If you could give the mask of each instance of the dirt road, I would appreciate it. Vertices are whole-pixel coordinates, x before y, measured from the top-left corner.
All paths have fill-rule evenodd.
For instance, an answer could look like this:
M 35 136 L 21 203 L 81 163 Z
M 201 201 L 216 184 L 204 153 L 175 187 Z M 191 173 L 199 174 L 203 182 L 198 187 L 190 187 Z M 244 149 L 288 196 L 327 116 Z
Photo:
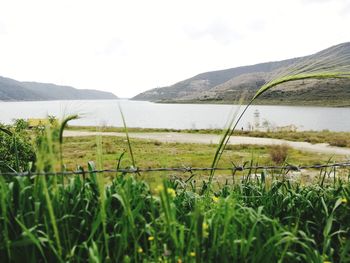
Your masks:
M 229 144 L 236 145 L 248 144 L 253 145 L 274 145 L 285 144 L 298 150 L 321 153 L 339 155 L 346 155 L 350 156 L 350 148 L 345 148 L 330 146 L 326 143 L 318 144 L 313 144 L 306 142 L 297 142 L 278 139 L 237 136 L 232 136 L 230 139 Z M 165 132 L 152 132 L 150 133 L 129 133 L 129 137 L 133 138 L 151 140 L 162 142 L 194 143 L 203 144 L 218 144 L 220 137 L 219 135 L 207 134 L 193 134 L 187 133 Z M 125 133 L 111 132 L 100 132 L 78 131 L 67 130 L 63 132 L 65 137 L 94 136 L 98 135 L 105 136 L 112 136 L 125 137 Z

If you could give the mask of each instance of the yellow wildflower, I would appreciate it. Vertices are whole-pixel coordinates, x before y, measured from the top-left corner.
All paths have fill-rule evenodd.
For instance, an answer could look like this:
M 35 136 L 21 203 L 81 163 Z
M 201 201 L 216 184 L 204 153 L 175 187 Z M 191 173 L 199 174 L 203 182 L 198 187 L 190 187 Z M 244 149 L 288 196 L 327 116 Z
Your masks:
M 137 251 L 137 252 L 141 254 L 142 252 L 143 254 L 143 250 L 140 246 Z
M 203 222 L 202 226 L 203 230 L 208 230 L 209 227 L 207 223 Z
M 345 198 L 342 198 L 341 201 L 344 205 L 345 204 L 349 201 Z
M 213 196 L 212 199 L 214 203 L 217 203 L 219 200 L 219 198 L 215 196 Z
M 182 263 L 182 261 L 180 257 L 177 261 L 177 263 Z
M 174 198 L 176 195 L 176 193 L 174 189 L 170 188 L 168 188 L 167 191 L 168 195 Z
M 208 232 L 209 227 L 207 223 L 203 222 L 202 227 L 203 231 L 203 235 L 204 237 L 208 237 L 209 233 Z
M 333 263 L 330 261 L 323 261 L 323 263 Z
M 193 257 L 197 256 L 196 255 L 196 253 L 194 252 L 190 252 L 190 256 Z
M 164 190 L 164 189 L 163 185 L 160 185 L 156 186 L 154 190 L 156 194 L 158 194 Z
M 148 239 L 149 241 L 153 241 L 154 239 L 154 237 L 153 236 L 149 236 Z

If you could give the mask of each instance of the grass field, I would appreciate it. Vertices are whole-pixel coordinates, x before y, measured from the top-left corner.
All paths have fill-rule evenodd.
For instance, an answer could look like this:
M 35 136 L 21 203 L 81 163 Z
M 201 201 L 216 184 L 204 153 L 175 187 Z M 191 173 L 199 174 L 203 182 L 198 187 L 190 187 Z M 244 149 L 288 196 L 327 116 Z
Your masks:
M 211 165 L 211 162 L 217 146 L 216 144 L 208 145 L 202 144 L 180 143 L 163 143 L 149 140 L 135 139 L 130 139 L 137 164 L 140 167 L 179 167 L 183 166 L 192 167 L 207 167 Z M 76 165 L 86 164 L 89 160 L 96 160 L 97 148 L 96 137 L 93 136 L 89 137 L 68 137 L 64 139 L 63 149 L 64 151 L 64 163 L 71 169 L 75 169 Z M 269 153 L 273 146 L 245 145 L 228 145 L 220 164 L 225 167 L 232 162 L 238 164 L 253 160 L 257 163 L 266 165 L 273 164 Z M 129 149 L 125 138 L 122 137 L 102 136 L 102 148 L 104 167 L 109 168 L 115 167 L 120 155 Z M 288 148 L 288 162 L 295 164 L 313 164 L 326 162 L 331 155 L 310 153 Z M 123 167 L 130 166 L 131 162 L 128 154 L 126 154 L 121 163 Z M 344 160 L 346 157 L 334 156 L 334 160 Z
M 132 139 L 131 143 L 137 166 L 141 168 L 182 167 L 211 167 L 212 159 L 218 145 L 191 144 L 185 143 L 162 143 L 148 140 Z M 88 161 L 96 161 L 99 159 L 103 162 L 102 166 L 107 169 L 116 169 L 121 155 L 120 167 L 129 167 L 133 164 L 128 151 L 128 144 L 125 138 L 104 136 L 101 139 L 101 155 L 98 159 L 97 152 L 97 148 L 96 137 L 92 136 L 90 137 L 68 137 L 64 139 L 63 150 L 63 157 L 67 170 L 75 170 L 77 166 L 83 166 L 86 170 Z M 273 158 L 273 153 L 276 148 L 275 146 L 243 145 L 229 145 L 223 155 L 218 167 L 232 167 L 234 164 L 238 166 L 247 162 L 256 165 L 276 165 L 276 161 Z M 286 152 L 281 154 L 286 154 L 286 161 L 291 164 L 298 165 L 307 165 L 325 163 L 331 159 L 334 162 L 341 162 L 347 159 L 343 156 L 332 156 L 324 154 L 318 154 L 300 151 L 292 148 L 286 147 Z M 149 183 L 159 183 L 164 177 L 169 179 L 169 172 L 153 173 L 142 174 L 142 178 Z M 231 173 L 227 171 L 217 173 L 217 177 L 222 181 L 231 177 Z M 302 172 L 306 178 L 319 173 L 319 171 L 310 170 Z M 170 175 L 185 178 L 191 175 L 173 171 Z M 195 179 L 202 179 L 208 176 L 210 172 L 200 172 Z

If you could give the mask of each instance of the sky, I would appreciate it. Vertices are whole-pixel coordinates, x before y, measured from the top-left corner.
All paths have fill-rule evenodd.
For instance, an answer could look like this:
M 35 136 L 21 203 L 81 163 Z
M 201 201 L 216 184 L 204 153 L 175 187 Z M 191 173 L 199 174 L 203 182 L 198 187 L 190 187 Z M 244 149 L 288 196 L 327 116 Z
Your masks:
M 337 44 L 350 41 L 350 0 L 181 0 L 21 0 L 0 0 L 0 75 L 22 81 L 30 81 L 45 82 L 71 86 L 81 89 L 95 89 L 109 91 L 120 97 L 131 97 L 149 89 L 171 85 L 177 82 L 191 77 L 199 73 L 308 55 Z

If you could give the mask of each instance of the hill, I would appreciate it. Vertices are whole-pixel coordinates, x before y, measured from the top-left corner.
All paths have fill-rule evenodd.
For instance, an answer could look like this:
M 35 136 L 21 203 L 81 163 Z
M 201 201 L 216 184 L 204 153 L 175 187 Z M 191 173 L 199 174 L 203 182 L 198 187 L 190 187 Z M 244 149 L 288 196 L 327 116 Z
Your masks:
M 137 100 L 145 100 L 157 102 L 200 103 L 231 103 L 241 98 L 243 93 L 246 101 L 248 101 L 262 85 L 271 79 L 271 77 L 288 68 L 306 61 L 311 58 L 314 59 L 337 52 L 339 53 L 339 48 L 343 52 L 350 53 L 350 43 L 344 43 L 329 48 L 312 55 L 280 61 L 263 63 L 247 66 L 208 72 L 199 74 L 193 77 L 179 82 L 167 87 L 153 89 L 139 94 L 132 99 Z M 296 81 L 283 84 L 276 87 L 262 96 L 256 103 L 265 104 L 284 104 L 317 105 L 350 106 L 350 80 L 331 80 L 314 80 Z
M 48 83 L 28 82 L 22 82 L 0 76 L 0 101 L 22 101 L 45 100 L 74 100 L 97 99 L 116 99 L 117 97 L 113 94 L 109 92 L 100 91 L 96 90 L 80 89 L 76 89 L 72 87 L 68 86 L 62 86 Z

